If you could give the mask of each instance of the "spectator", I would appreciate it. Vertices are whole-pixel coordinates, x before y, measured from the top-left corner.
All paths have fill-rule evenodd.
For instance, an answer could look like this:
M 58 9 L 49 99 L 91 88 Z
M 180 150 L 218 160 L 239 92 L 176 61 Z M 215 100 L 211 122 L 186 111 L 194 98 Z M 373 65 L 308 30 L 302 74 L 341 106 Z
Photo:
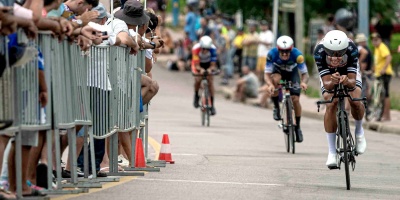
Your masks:
M 200 38 L 203 36 L 211 36 L 212 32 L 210 28 L 208 27 L 209 25 L 209 20 L 206 18 L 202 17 L 200 20 L 200 25 L 201 25 L 197 32 L 197 37 Z
M 258 49 L 258 45 L 259 37 L 257 31 L 255 22 L 249 25 L 249 33 L 245 35 L 243 42 L 243 53 L 242 51 L 243 57 L 243 61 L 242 66 L 247 65 L 250 69 L 250 70 L 254 72 L 256 70 Z
M 195 27 L 196 25 L 197 17 L 192 6 L 187 6 L 188 12 L 186 15 L 185 25 L 184 30 L 187 34 L 188 33 L 189 38 L 191 41 L 192 42 L 196 42 L 197 40 L 197 35 Z
M 238 73 L 239 71 L 240 76 L 242 76 L 241 68 L 242 64 L 242 58 L 243 47 L 244 31 L 243 27 L 239 27 L 238 30 L 237 34 L 233 41 L 233 45 L 235 49 L 235 56 L 236 56 L 238 61 L 236 65 L 235 65 L 237 68 Z
M 390 52 L 387 46 L 382 41 L 382 39 L 379 33 L 374 33 L 371 35 L 372 41 L 372 43 L 375 48 L 374 53 L 374 66 L 374 74 L 376 78 L 382 80 L 385 91 L 384 107 L 381 121 L 389 121 L 391 120 L 390 113 L 390 100 L 389 96 L 390 90 L 390 86 L 389 88 L 391 78 L 393 75 L 392 64 L 391 66 L 392 57 Z
M 260 85 L 259 81 L 256 75 L 252 72 L 248 66 L 244 65 L 242 68 L 243 77 L 242 77 L 238 80 L 236 84 L 235 101 L 237 101 L 244 102 L 246 98 L 257 98 L 258 96 L 258 89 Z
M 267 21 L 263 20 L 260 27 L 261 31 L 259 34 L 258 47 L 258 56 L 256 74 L 259 79 L 261 83 L 264 82 L 264 72 L 268 53 L 272 46 L 274 40 L 274 36 L 272 32 L 269 29 Z
M 323 26 L 322 28 L 324 32 L 324 35 L 329 32 L 329 31 L 337 29 L 335 28 L 335 24 L 334 17 L 332 14 L 329 14 L 327 18 L 327 20 Z
M 390 47 L 390 41 L 393 29 L 394 29 L 390 18 L 385 18 L 382 13 L 377 13 L 377 20 L 378 20 L 374 27 L 376 31 L 380 36 L 382 40 L 386 45 L 388 47 Z

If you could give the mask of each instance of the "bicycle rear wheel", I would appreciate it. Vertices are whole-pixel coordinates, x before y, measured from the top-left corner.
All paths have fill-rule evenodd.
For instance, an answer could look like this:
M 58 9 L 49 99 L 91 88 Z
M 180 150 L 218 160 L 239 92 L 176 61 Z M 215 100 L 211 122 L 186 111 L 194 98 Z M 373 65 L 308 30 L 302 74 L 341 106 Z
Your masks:
M 346 184 L 347 190 L 350 190 L 351 186 L 350 179 L 349 158 L 351 152 L 348 150 L 347 139 L 348 134 L 347 131 L 347 126 L 346 115 L 345 111 L 340 111 L 339 116 L 340 123 L 338 125 L 340 126 L 338 127 L 342 138 L 343 150 L 342 148 L 343 154 L 343 160 L 345 167 Z

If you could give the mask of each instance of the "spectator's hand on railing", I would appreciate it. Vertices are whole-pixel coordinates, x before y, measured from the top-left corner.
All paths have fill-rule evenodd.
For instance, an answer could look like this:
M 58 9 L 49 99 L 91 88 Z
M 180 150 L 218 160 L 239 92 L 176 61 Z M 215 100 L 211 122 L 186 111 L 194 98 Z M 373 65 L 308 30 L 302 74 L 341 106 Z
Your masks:
M 102 33 L 101 32 L 97 30 L 92 27 L 88 26 L 85 26 L 81 29 L 80 34 L 91 40 L 95 40 L 101 37 L 102 35 Z
M 89 50 L 89 49 L 92 44 L 92 40 L 82 35 L 79 35 L 77 38 L 77 43 L 80 47 L 82 51 L 86 51 Z
M 37 27 L 36 26 L 32 20 L 28 20 L 26 23 L 26 27 L 25 25 L 23 28 L 26 34 L 29 39 L 35 39 L 37 37 L 38 31 Z
M 64 18 L 61 17 L 59 22 L 62 29 L 62 32 L 66 34 L 67 36 L 71 36 L 71 35 L 73 31 L 74 30 L 72 25 L 71 22 L 70 22 Z
M 76 17 L 82 20 L 83 26 L 85 26 L 91 21 L 94 19 L 96 19 L 99 15 L 100 14 L 96 11 L 91 11 L 85 10 L 87 11 L 82 14 L 83 15 Z
M 0 31 L 2 35 L 8 35 L 12 33 L 16 32 L 18 23 L 17 22 L 14 18 L 14 16 L 10 14 L 4 12 L 9 10 L 8 7 L 5 9 L 3 9 L 7 7 L 2 7 L 3 10 L 0 11 L 1 13 L 0 17 L 1 23 L 1 27 Z

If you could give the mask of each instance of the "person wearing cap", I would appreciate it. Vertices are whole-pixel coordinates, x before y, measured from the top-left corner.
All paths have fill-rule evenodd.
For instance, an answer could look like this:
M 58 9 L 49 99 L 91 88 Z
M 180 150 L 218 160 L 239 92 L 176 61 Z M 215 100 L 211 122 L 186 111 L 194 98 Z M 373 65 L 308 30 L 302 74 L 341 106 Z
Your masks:
M 342 31 L 334 30 L 327 33 L 321 42 L 316 47 L 314 50 L 314 57 L 319 73 L 322 93 L 324 100 L 329 100 L 333 97 L 335 88 L 341 83 L 347 90 L 349 95 L 355 98 L 361 98 L 362 84 L 361 74 L 359 69 L 358 50 L 356 44 L 348 38 L 348 36 Z M 329 168 L 336 168 L 338 163 L 336 144 L 336 134 L 337 128 L 336 113 L 338 104 L 338 100 L 326 105 L 324 120 L 324 126 L 328 142 L 328 155 L 326 165 Z M 362 124 L 365 111 L 364 104 L 360 101 L 350 101 L 351 113 L 355 121 L 355 134 L 356 150 L 358 154 L 364 154 L 366 149 L 367 144 Z
M 381 36 L 377 33 L 373 33 L 371 36 L 372 39 L 372 43 L 375 48 L 374 53 L 374 76 L 378 79 L 382 81 L 383 81 L 383 85 L 385 90 L 385 94 L 383 114 L 381 120 L 384 121 L 390 121 L 390 104 L 389 91 L 390 93 L 389 87 L 391 79 L 391 78 L 394 74 L 391 63 L 392 59 L 392 57 L 389 49 L 386 45 L 382 40 Z
M 355 42 L 357 43 L 359 52 L 359 58 L 360 68 L 362 75 L 362 84 L 363 82 L 362 95 L 363 97 L 367 97 L 368 100 L 369 98 L 369 82 L 371 81 L 372 71 L 372 54 L 368 47 L 367 42 L 367 38 L 363 33 L 359 33 L 356 35 Z M 367 114 L 368 116 L 369 112 L 367 109 Z

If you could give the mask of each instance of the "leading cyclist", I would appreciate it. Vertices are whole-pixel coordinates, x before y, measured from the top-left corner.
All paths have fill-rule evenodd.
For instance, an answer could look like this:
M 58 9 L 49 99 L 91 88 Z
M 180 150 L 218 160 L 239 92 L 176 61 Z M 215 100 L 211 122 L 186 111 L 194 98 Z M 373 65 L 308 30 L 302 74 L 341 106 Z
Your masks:
M 333 91 L 336 85 L 342 83 L 347 89 L 349 94 L 354 98 L 360 98 L 362 85 L 358 59 L 358 50 L 356 45 L 347 36 L 344 32 L 338 30 L 334 30 L 327 33 L 321 42 L 314 48 L 314 59 L 319 71 L 322 94 L 325 100 L 330 100 L 333 95 Z M 328 167 L 337 166 L 336 139 L 337 122 L 335 113 L 336 113 L 338 100 L 336 98 L 334 102 L 326 105 L 326 110 L 324 118 L 324 125 L 328 140 L 329 152 L 326 164 Z M 362 124 L 362 119 L 364 115 L 364 105 L 359 101 L 349 101 L 351 108 L 351 113 L 355 120 L 356 149 L 357 153 L 361 154 L 365 152 L 366 146 L 366 141 Z
M 192 64 L 191 68 L 193 74 L 204 74 L 206 70 L 209 74 L 216 69 L 217 55 L 217 51 L 216 47 L 213 43 L 212 39 L 208 36 L 204 36 L 200 38 L 199 43 L 195 44 L 192 49 Z M 216 110 L 214 106 L 214 90 L 213 79 L 212 75 L 208 75 L 207 77 L 209 89 L 211 96 L 212 107 L 211 108 L 211 115 L 216 115 Z M 199 96 L 198 92 L 201 84 L 202 77 L 195 77 L 195 82 L 194 87 L 195 91 L 194 98 L 194 107 L 197 108 L 199 107 Z
M 291 97 L 294 107 L 296 119 L 296 126 L 295 130 L 297 142 L 303 142 L 303 137 L 302 132 L 300 128 L 301 108 L 299 100 L 301 89 L 306 90 L 309 77 L 307 68 L 302 53 L 298 49 L 293 47 L 293 39 L 288 36 L 282 36 L 277 39 L 277 43 L 276 47 L 270 50 L 267 56 L 267 62 L 265 70 L 265 79 L 268 86 L 268 90 L 272 95 L 272 100 L 274 104 L 273 116 L 276 121 L 281 119 L 279 106 L 279 102 L 278 91 L 275 91 L 281 79 L 292 82 L 293 87 L 290 91 Z M 298 70 L 301 74 L 301 81 L 300 78 Z

